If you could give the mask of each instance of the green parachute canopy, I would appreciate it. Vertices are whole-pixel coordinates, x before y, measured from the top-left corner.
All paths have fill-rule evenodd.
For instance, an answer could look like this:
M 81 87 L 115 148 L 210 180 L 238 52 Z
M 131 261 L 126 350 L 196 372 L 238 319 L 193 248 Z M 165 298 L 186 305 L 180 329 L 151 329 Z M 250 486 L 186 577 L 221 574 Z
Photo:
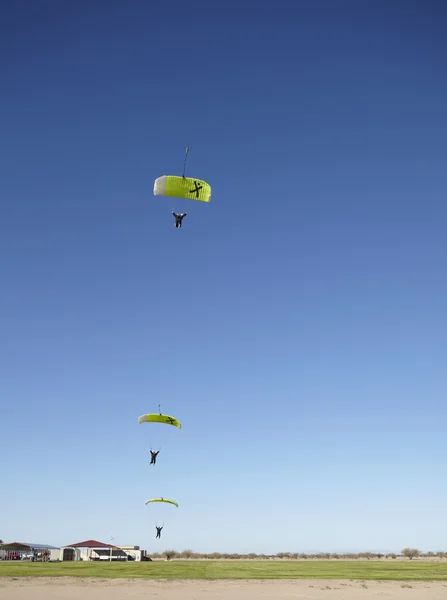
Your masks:
M 147 505 L 151 503 L 159 503 L 157 502 L 168 503 L 174 505 L 178 508 L 178 504 L 174 501 L 161 498 L 153 498 L 155 499 L 148 500 L 144 503 Z
M 211 187 L 209 184 L 202 180 L 187 177 L 167 175 L 157 178 L 154 183 L 154 195 L 159 196 L 165 196 L 191 199 L 209 203 L 211 199 Z
M 137 419 L 140 424 L 145 422 L 162 423 L 174 426 L 181 429 L 182 425 L 177 419 L 171 416 L 162 414 L 144 414 Z

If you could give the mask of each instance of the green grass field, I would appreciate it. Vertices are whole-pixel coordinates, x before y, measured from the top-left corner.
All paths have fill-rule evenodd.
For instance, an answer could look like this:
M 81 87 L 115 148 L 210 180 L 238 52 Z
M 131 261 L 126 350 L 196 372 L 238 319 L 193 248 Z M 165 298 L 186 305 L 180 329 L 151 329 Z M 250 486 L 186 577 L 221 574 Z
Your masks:
M 447 563 L 376 561 L 372 562 L 354 561 L 286 561 L 282 562 L 264 561 L 244 561 L 185 561 L 129 563 L 99 563 L 77 562 L 46 563 L 0 562 L 0 577 L 83 577 L 118 578 L 184 579 L 310 579 L 315 578 L 332 579 L 379 580 L 447 580 Z

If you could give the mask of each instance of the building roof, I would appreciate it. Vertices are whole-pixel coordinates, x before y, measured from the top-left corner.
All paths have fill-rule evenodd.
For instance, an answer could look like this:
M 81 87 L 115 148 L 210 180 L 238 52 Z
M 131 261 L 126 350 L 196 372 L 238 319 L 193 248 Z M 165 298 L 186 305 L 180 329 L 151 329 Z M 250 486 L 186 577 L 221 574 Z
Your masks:
M 111 544 L 107 544 L 94 540 L 88 540 L 68 545 L 64 547 L 71 548 L 89 548 L 93 549 L 98 548 L 104 548 L 108 549 L 113 548 L 117 548 L 117 547 Z
M 26 543 L 26 545 L 27 545 L 34 549 L 39 549 L 43 550 L 48 549 L 48 550 L 55 549 L 59 549 L 59 547 L 56 547 L 51 545 L 34 543 Z
M 49 545 L 44 544 L 32 543 L 13 542 L 9 543 L 0 545 L 0 549 L 5 550 L 25 551 L 34 550 L 45 550 L 58 549 L 57 547 Z

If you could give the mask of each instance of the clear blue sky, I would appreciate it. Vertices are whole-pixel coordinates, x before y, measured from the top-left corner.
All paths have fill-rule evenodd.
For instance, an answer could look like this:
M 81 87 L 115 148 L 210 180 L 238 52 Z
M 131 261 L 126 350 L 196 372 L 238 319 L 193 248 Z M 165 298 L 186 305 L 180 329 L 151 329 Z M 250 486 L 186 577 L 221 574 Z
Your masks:
M 19 0 L 3 5 L 0 17 L 0 285 L 1 538 L 59 545 L 90 538 L 157 549 L 254 552 L 365 549 L 445 549 L 447 342 L 446 201 L 447 79 L 446 7 L 442 1 L 328 1 L 263 3 L 145 2 Z M 191 146 L 187 173 L 210 182 L 214 193 L 210 205 L 152 196 L 155 177 L 181 173 L 186 145 Z M 138 415 L 158 409 L 182 421 L 183 429 L 168 436 L 155 469 L 149 467 L 150 426 L 138 425 Z M 179 501 L 158 543 L 147 498 L 161 495 Z M 188 211 L 182 230 L 173 228 L 172 209 Z

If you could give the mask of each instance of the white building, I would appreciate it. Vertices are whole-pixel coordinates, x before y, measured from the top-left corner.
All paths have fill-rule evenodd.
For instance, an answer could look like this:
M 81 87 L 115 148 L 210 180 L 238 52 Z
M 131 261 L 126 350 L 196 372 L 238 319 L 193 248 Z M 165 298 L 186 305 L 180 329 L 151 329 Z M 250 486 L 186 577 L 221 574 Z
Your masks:
M 58 558 L 56 558 L 57 551 L 54 552 L 54 558 L 51 556 L 51 560 L 71 561 L 96 561 L 100 560 L 117 561 L 134 561 L 138 562 L 145 559 L 145 551 L 141 550 L 138 546 L 121 546 L 103 543 L 96 540 L 87 540 L 63 547 L 59 550 Z

